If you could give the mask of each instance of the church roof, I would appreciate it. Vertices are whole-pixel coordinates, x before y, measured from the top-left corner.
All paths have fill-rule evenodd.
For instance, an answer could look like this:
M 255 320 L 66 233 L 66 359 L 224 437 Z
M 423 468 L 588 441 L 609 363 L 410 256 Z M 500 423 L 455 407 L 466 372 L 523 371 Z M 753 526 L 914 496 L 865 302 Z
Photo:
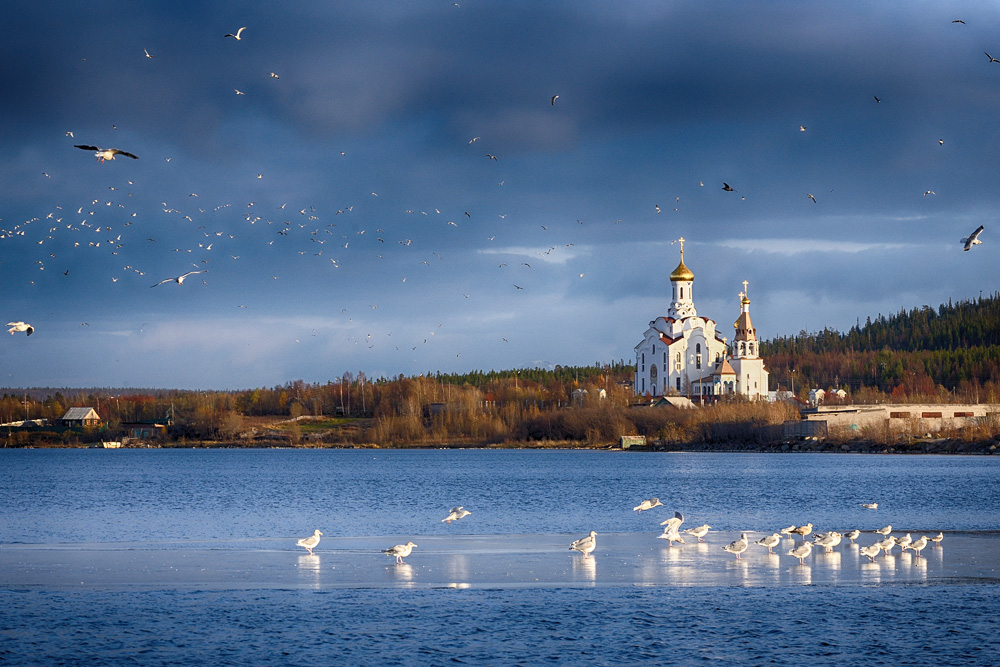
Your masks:
M 739 316 L 734 325 L 737 333 L 733 341 L 745 341 L 756 340 L 756 335 L 748 311 L 744 310 Z
M 680 262 L 678 265 L 670 275 L 670 281 L 693 281 L 694 277 L 693 273 L 684 263 L 682 253 Z

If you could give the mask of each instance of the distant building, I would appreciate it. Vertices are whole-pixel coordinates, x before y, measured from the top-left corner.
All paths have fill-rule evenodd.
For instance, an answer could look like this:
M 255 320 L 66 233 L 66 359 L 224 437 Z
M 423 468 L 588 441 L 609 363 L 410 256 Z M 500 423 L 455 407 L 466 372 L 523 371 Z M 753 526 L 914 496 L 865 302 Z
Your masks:
M 744 280 L 744 291 L 740 293 L 741 312 L 734 325 L 736 332 L 732 347 L 727 344 L 727 339 L 717 332 L 715 321 L 698 315 L 693 300 L 693 274 L 684 263 L 683 237 L 680 242 L 680 263 L 670 275 L 673 300 L 666 315 L 651 321 L 642 341 L 635 347 L 636 363 L 634 390 L 635 395 L 664 396 L 668 394 L 683 396 L 699 400 L 713 400 L 719 396 L 740 394 L 752 400 L 768 399 L 769 374 L 759 353 L 759 344 L 749 313 L 749 301 Z
M 94 408 L 88 407 L 75 407 L 67 410 L 67 411 L 60 420 L 62 425 L 68 427 L 76 427 L 97 426 L 101 424 L 101 418 Z

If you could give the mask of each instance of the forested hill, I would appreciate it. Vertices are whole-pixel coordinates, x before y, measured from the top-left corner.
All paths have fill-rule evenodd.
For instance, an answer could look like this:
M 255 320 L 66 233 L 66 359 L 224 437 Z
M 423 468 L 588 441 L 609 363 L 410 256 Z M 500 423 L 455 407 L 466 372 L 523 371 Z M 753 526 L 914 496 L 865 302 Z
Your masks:
M 828 329 L 815 333 L 800 332 L 798 336 L 782 337 L 762 342 L 762 351 L 774 378 L 785 388 L 792 382 L 822 387 L 839 386 L 857 390 L 862 387 L 872 387 L 884 392 L 929 394 L 968 389 L 988 383 L 1000 383 L 1000 296 L 996 293 L 988 297 L 942 305 L 936 309 L 926 306 L 868 320 L 843 333 Z

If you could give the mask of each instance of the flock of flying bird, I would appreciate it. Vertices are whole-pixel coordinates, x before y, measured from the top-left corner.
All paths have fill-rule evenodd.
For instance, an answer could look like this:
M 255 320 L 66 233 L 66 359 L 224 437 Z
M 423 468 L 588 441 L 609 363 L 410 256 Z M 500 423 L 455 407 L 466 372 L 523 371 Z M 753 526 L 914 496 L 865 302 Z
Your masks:
M 824 533 L 814 533 L 814 524 L 808 523 L 800 526 L 792 525 L 752 542 L 767 549 L 769 555 L 774 555 L 773 549 L 778 546 L 783 538 L 793 539 L 796 535 L 802 538 L 802 542 L 788 550 L 785 554 L 798 559 L 801 565 L 817 546 L 829 553 L 845 539 L 852 545 L 861 537 L 862 531 L 856 529 L 843 533 L 832 531 Z M 934 537 L 923 535 L 914 540 L 909 532 L 901 537 L 892 535 L 892 525 L 871 531 L 882 538 L 869 545 L 860 547 L 859 553 L 873 562 L 881 551 L 886 557 L 897 546 L 903 551 L 910 549 L 920 558 L 922 550 L 931 544 L 939 545 L 945 537 L 941 531 Z M 685 544 L 680 528 L 684 521 L 683 515 L 678 511 L 672 516 L 659 524 L 665 528 L 658 538 L 668 540 L 668 546 L 672 548 L 674 543 Z M 588 535 L 573 541 L 568 550 L 580 552 L 588 559 L 597 546 L 597 531 L 590 531 Z M 722 550 L 735 555 L 739 561 L 751 544 L 746 532 L 742 532 L 740 538 L 722 546 Z M 416 544 L 411 541 L 382 550 L 384 554 L 395 557 L 397 565 L 411 553 Z M 296 541 L 296 545 L 307 549 L 311 555 L 320 542 L 321 533 L 317 528 L 313 535 Z M 685 529 L 682 533 L 695 537 L 698 542 L 705 542 L 704 538 L 713 526 L 703 524 L 698 526 Z M 642 501 L 632 509 L 638 514 L 664 505 L 658 498 L 653 497 Z M 442 522 L 449 524 L 472 513 L 460 505 L 451 509 Z M 860 503 L 866 509 L 877 509 L 878 503 Z M 812 543 L 805 540 L 811 533 L 813 537 Z

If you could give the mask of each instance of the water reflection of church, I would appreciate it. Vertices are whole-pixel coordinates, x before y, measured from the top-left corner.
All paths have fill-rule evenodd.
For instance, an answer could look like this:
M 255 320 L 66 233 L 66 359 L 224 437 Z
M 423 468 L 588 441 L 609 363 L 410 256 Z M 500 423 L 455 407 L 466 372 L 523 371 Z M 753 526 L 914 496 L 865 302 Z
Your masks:
M 636 357 L 635 394 L 648 396 L 677 395 L 707 400 L 723 395 L 738 394 L 751 399 L 767 398 L 769 374 L 759 353 L 758 341 L 749 314 L 749 301 L 744 280 L 744 291 L 740 293 L 740 314 L 734 325 L 736 332 L 731 348 L 726 338 L 717 333 L 715 321 L 697 315 L 693 300 L 693 272 L 684 264 L 683 237 L 680 242 L 680 263 L 670 275 L 672 301 L 667 314 L 651 321 L 642 341 L 635 347 Z

